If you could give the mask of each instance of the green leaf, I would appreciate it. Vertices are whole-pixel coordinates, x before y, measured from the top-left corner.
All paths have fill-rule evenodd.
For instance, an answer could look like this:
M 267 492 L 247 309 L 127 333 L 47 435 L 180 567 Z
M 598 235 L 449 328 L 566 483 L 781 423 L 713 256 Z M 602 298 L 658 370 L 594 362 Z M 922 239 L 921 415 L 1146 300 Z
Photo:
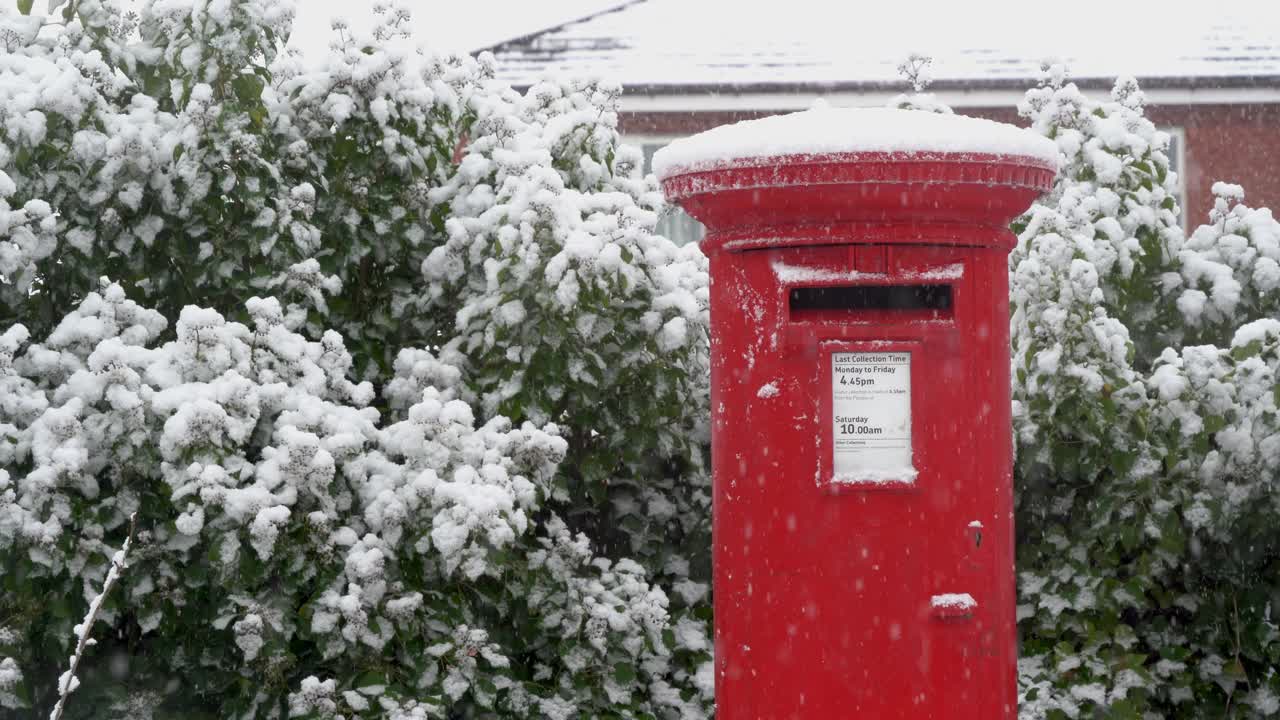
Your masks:
M 15 698 L 17 699 L 19 708 L 32 708 L 31 694 L 25 678 L 25 677 L 17 683 L 11 691 Z
M 29 16 L 33 6 L 34 0 L 17 0 L 17 8 L 20 14 Z
M 1222 675 L 1226 678 L 1238 682 L 1245 682 L 1249 679 L 1243 664 L 1239 659 L 1235 659 L 1224 666 Z
M 367 695 L 377 695 L 381 694 L 381 688 L 387 686 L 387 679 L 385 673 L 377 671 L 366 671 L 357 677 L 353 683 L 352 688 Z
M 1129 697 L 1125 699 L 1113 702 L 1107 709 L 1104 716 L 1109 720 L 1137 720 L 1142 716 Z
M 620 662 L 614 665 L 614 679 L 620 684 L 626 685 L 632 683 L 636 678 L 636 673 L 633 665 L 626 662 Z
M 1113 472 L 1118 476 L 1125 476 L 1132 469 L 1137 460 L 1137 454 L 1131 451 L 1123 450 L 1114 450 L 1111 455 L 1111 464 Z
M 1204 418 L 1204 424 L 1205 432 L 1211 435 L 1216 433 L 1226 427 L 1226 421 L 1223 417 L 1216 415 L 1212 415 Z

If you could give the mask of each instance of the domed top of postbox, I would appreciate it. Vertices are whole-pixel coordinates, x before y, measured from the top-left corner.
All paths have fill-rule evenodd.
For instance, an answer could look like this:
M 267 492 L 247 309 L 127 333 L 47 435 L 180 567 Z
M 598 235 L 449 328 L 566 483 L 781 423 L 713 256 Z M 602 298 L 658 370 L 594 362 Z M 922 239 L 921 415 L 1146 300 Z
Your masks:
M 1003 228 L 1052 185 L 1060 158 L 1055 142 L 1026 129 L 978 118 L 899 109 L 828 109 L 824 108 L 726 125 L 670 144 L 654 156 L 654 169 L 668 198 L 708 226 L 706 250 L 737 239 L 736 248 L 791 245 L 823 232 L 835 235 L 829 241 L 857 242 L 849 236 L 849 227 L 894 227 L 900 230 L 876 242 L 961 242 L 965 227 Z M 940 228 L 956 228 L 956 239 L 939 238 Z

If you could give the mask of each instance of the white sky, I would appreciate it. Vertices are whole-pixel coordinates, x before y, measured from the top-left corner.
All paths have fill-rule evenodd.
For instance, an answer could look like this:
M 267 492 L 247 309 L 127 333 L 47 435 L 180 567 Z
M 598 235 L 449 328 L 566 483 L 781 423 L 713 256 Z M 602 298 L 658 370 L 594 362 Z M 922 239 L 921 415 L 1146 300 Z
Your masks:
M 581 17 L 601 9 L 621 4 L 622 0 L 408 0 L 414 14 L 415 40 L 431 49 L 444 52 L 467 52 Z M 325 51 L 333 35 L 329 21 L 336 16 L 346 17 L 353 29 L 368 29 L 371 25 L 373 0 L 297 0 L 297 17 L 290 43 L 309 53 Z

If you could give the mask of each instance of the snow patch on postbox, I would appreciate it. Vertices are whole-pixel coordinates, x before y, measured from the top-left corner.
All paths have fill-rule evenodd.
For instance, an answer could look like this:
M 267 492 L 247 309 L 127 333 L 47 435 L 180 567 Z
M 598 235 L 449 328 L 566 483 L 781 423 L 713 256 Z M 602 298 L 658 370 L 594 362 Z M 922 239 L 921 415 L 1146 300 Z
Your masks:
M 854 470 L 836 473 L 831 480 L 833 484 L 854 486 L 861 485 L 882 486 L 913 485 L 919 472 L 913 467 L 907 466 L 883 468 L 859 468 Z
M 845 282 L 854 283 L 871 279 L 880 280 L 886 277 L 886 273 L 871 273 L 856 271 L 833 270 L 828 268 L 789 264 L 776 260 L 771 266 L 776 278 L 781 282 L 787 284 Z M 957 280 L 964 277 L 964 265 L 960 263 L 953 263 L 941 267 L 895 273 L 894 278 L 907 283 L 923 281 Z
M 936 617 L 955 618 L 970 616 L 978 605 L 975 599 L 968 593 L 945 593 L 932 596 L 931 607 Z
M 820 108 L 725 125 L 688 138 L 677 140 L 654 154 L 653 168 L 660 181 L 684 172 L 707 170 L 751 161 L 794 156 L 834 155 L 851 153 L 920 154 L 965 154 L 1030 158 L 1050 170 L 1058 170 L 1059 152 L 1055 142 L 1031 131 L 981 118 L 886 108 Z
M 839 271 L 826 268 L 787 264 L 776 260 L 772 265 L 773 271 L 780 282 L 785 283 L 850 282 L 883 277 L 882 273 L 866 273 L 855 271 Z

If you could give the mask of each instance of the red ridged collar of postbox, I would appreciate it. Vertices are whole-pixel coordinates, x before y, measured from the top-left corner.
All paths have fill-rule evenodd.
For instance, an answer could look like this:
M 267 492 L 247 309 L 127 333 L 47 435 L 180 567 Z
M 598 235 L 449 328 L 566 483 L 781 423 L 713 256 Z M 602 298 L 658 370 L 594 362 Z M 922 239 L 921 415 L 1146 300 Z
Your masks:
M 1048 140 L 1012 126 L 959 116 L 940 116 L 922 111 L 873 109 L 811 111 L 741 123 L 673 143 L 666 158 L 655 159 L 665 195 L 707 226 L 704 251 L 836 243 L 855 235 L 860 242 L 936 244 L 1009 247 L 1013 240 L 1006 230 L 1011 220 L 1051 187 L 1057 170 L 1056 147 Z M 879 141 L 880 126 L 904 120 L 924 125 L 929 132 L 960 134 L 944 145 L 920 134 L 920 150 Z M 826 115 L 824 127 L 839 119 L 850 135 L 845 143 L 818 136 L 807 153 L 803 139 Z M 800 136 L 792 141 L 752 146 L 748 139 L 755 129 Z M 963 133 L 977 129 L 972 151 L 965 149 Z M 711 155 L 719 143 L 724 148 L 719 158 L 703 160 L 700 155 Z M 858 136 L 859 128 L 869 130 L 865 143 Z M 740 130 L 736 137 L 722 131 L 726 129 Z M 729 136 L 717 143 L 716 131 Z M 786 152 L 768 154 L 772 147 Z

